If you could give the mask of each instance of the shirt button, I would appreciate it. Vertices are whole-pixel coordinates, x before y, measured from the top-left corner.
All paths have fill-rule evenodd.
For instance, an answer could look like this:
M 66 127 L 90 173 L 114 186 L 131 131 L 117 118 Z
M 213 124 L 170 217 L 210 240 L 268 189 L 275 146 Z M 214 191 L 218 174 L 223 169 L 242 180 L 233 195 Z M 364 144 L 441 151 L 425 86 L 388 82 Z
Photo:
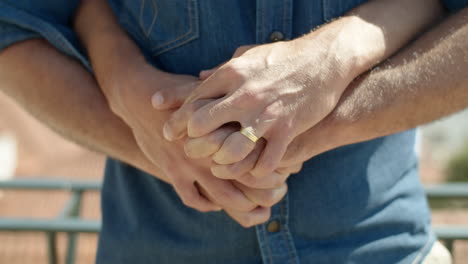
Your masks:
M 282 32 L 278 31 L 275 31 L 270 34 L 270 40 L 271 42 L 275 42 L 284 40 L 284 34 Z
M 280 226 L 279 222 L 275 220 L 276 221 L 272 221 L 268 224 L 267 229 L 270 233 L 274 233 L 279 231 L 280 227 Z

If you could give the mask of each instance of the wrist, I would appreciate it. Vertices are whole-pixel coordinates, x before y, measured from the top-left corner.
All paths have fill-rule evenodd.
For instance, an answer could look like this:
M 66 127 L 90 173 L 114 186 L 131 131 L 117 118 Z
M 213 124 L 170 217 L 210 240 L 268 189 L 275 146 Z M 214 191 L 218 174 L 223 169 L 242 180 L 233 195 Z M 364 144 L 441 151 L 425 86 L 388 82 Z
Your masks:
M 302 38 L 298 39 L 304 47 L 313 52 L 322 50 L 326 55 L 323 62 L 329 62 L 328 68 L 333 70 L 349 83 L 361 74 L 365 72 L 373 66 L 379 63 L 385 52 L 385 40 L 382 32 L 380 28 L 367 22 L 356 16 L 347 16 L 341 18 L 314 31 Z
M 359 17 L 347 15 L 329 26 L 334 26 L 335 30 L 328 30 L 323 33 L 328 40 L 330 48 L 334 49 L 336 53 L 335 59 L 341 72 L 350 82 L 369 69 L 374 65 L 378 64 L 385 51 L 385 42 L 381 30 L 374 25 L 370 25 Z
M 95 77 L 113 112 L 123 118 L 124 110 L 123 97 L 127 94 L 131 94 L 126 90 L 133 86 L 130 82 L 129 72 L 137 72 L 147 64 L 145 59 L 139 49 L 120 26 L 111 9 L 106 0 L 83 0 L 80 4 L 75 17 L 75 29 L 83 45 L 87 51 L 93 68 Z
M 106 0 L 81 0 L 79 5 L 76 11 L 73 21 L 73 25 L 74 29 L 81 41 L 84 46 L 87 47 L 89 41 L 93 39 L 93 36 L 98 35 L 100 32 L 105 31 L 106 25 L 109 19 L 104 19 L 101 17 L 109 17 L 109 13 L 110 9 L 105 1 Z

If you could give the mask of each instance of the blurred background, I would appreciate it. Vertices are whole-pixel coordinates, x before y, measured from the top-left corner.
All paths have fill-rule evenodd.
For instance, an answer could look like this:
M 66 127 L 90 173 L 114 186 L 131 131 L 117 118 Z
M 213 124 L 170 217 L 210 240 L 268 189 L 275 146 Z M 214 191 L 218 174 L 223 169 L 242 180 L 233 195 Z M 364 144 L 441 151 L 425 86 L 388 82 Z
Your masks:
M 104 156 L 86 150 L 63 139 L 31 117 L 0 92 L 0 181 L 15 178 L 42 178 L 96 180 L 102 180 L 104 164 Z M 420 129 L 417 148 L 421 161 L 421 176 L 423 184 L 435 184 L 451 181 L 459 182 L 468 181 L 468 110 L 453 116 L 426 126 Z M 65 191 L 40 191 L 0 190 L 0 217 L 31 218 L 53 219 L 57 216 L 69 198 L 69 193 Z M 37 264 L 48 263 L 46 239 L 44 233 L 0 232 L 0 263 L 16 264 L 31 263 Z M 431 202 L 434 224 L 468 224 L 468 203 L 453 201 L 450 202 Z M 97 244 L 97 236 L 93 234 L 79 234 L 76 263 L 83 264 L 93 263 Z M 100 219 L 100 207 L 99 194 L 94 191 L 84 194 L 81 215 L 83 219 Z M 455 264 L 468 263 L 468 242 L 456 241 L 454 246 Z M 66 249 L 66 235 L 60 234 L 57 239 L 59 262 L 63 261 Z

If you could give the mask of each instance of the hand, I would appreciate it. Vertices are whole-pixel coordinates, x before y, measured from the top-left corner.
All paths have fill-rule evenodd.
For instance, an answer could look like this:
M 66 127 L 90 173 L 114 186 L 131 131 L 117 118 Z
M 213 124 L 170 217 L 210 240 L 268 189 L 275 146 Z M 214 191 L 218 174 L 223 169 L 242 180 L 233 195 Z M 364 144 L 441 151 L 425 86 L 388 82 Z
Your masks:
M 152 95 L 163 87 L 170 87 L 174 95 L 181 96 L 188 94 L 199 82 L 196 77 L 170 74 L 159 71 L 145 63 L 141 63 L 127 69 L 127 73 L 121 81 L 117 75 L 114 89 L 119 90 L 119 96 L 109 102 L 113 111 L 121 117 L 131 128 L 138 144 L 147 157 L 163 171 L 169 177 L 172 184 L 184 203 L 189 206 L 201 211 L 218 210 L 222 208 L 200 195 L 195 185 L 196 182 L 218 199 L 220 204 L 229 204 L 234 209 L 248 211 L 253 209 L 256 205 L 249 200 L 236 188 L 226 181 L 221 181 L 213 177 L 208 177 L 212 174 L 208 170 L 209 163 L 203 166 L 201 160 L 193 161 L 186 158 L 183 149 L 183 141 L 171 143 L 164 140 L 161 135 L 162 125 L 171 111 L 161 112 L 155 115 L 150 99 Z
M 161 128 L 171 111 L 152 113 L 149 99 L 152 94 L 165 88 L 171 89 L 169 100 L 173 102 L 183 101 L 198 82 L 195 77 L 170 74 L 161 72 L 147 64 L 138 48 L 119 26 L 111 11 L 105 1 L 92 1 L 83 6 L 77 16 L 77 20 L 76 27 L 90 57 L 96 77 L 105 95 L 112 110 L 130 126 L 140 147 L 152 162 L 160 167 L 168 177 L 183 201 L 188 205 L 202 211 L 217 210 L 223 207 L 235 219 L 245 226 L 256 224 L 267 220 L 269 216 L 269 209 L 257 207 L 257 205 L 268 207 L 279 201 L 286 192 L 286 185 L 268 190 L 255 190 L 232 182 L 217 179 L 210 174 L 209 169 L 210 160 L 189 161 L 184 155 L 182 143 L 169 144 L 161 139 Z M 152 103 L 156 105 L 162 105 L 169 109 L 165 102 L 160 100 L 156 97 Z M 90 20 L 94 21 L 92 31 L 87 30 L 87 24 Z M 177 103 L 172 107 L 178 107 Z
M 322 34 L 318 34 L 314 39 L 306 41 L 301 39 L 259 46 L 247 51 L 239 57 L 231 60 L 221 67 L 199 86 L 181 108 L 171 118 L 164 127 L 166 140 L 174 140 L 187 135 L 196 138 L 208 135 L 226 123 L 237 122 L 244 127 L 252 127 L 256 135 L 267 139 L 267 144 L 251 173 L 258 177 L 264 177 L 271 174 L 276 169 L 289 144 L 294 138 L 320 121 L 334 108 L 343 91 L 355 76 L 350 76 L 346 63 L 342 63 L 328 44 L 327 38 L 321 38 Z M 255 149 L 255 144 L 237 131 L 226 137 L 222 145 L 213 155 L 213 160 L 217 163 L 223 165 L 236 163 L 246 158 Z
M 243 226 L 249 226 L 261 223 L 268 220 L 271 206 L 277 203 L 285 194 L 287 190 L 286 183 L 267 189 L 254 189 L 232 181 L 220 180 L 213 176 L 209 170 L 211 159 L 201 159 L 193 160 L 187 159 L 184 153 L 183 140 L 171 143 L 163 140 L 161 134 L 162 120 L 171 113 L 171 111 L 161 112 L 155 115 L 150 103 L 149 96 L 158 91 L 171 90 L 170 99 L 162 103 L 168 108 L 177 107 L 200 82 L 196 77 L 171 74 L 160 72 L 148 65 L 144 65 L 140 68 L 136 69 L 129 68 L 124 80 L 118 80 L 117 82 L 122 92 L 120 98 L 112 107 L 131 127 L 137 141 L 143 152 L 169 176 L 170 181 L 185 204 L 200 211 L 207 211 L 223 209 Z M 201 196 L 200 192 L 206 194 Z
M 211 166 L 211 172 L 219 178 L 226 179 L 233 179 L 249 187 L 263 189 L 275 188 L 284 184 L 287 178 L 292 174 L 299 172 L 302 167 L 302 162 L 296 162 L 290 163 L 286 166 L 282 164 L 266 177 L 256 177 L 249 173 L 254 167 L 266 144 L 265 139 L 260 139 L 255 146 L 254 150 L 244 159 L 242 161 L 232 164 L 223 165 L 213 163 Z M 235 125 L 226 125 L 208 135 L 198 138 L 190 138 L 185 141 L 185 152 L 189 157 L 196 158 L 201 158 L 206 157 L 215 152 L 219 149 L 226 138 L 233 133 L 239 131 L 240 127 Z
M 261 178 L 251 176 L 248 172 L 252 169 L 260 156 L 264 143 L 262 140 L 258 142 L 254 150 L 242 161 L 234 164 L 224 165 L 214 164 L 211 168 L 212 172 L 220 178 L 227 179 L 236 179 L 246 185 L 256 188 L 270 188 L 285 182 L 290 175 L 300 171 L 304 162 L 322 153 L 335 148 L 352 143 L 356 137 L 354 131 L 347 129 L 348 123 L 342 121 L 344 115 L 342 113 L 344 107 L 340 107 L 340 109 L 336 109 L 322 121 L 297 137 L 289 144 L 285 154 L 280 162 L 279 167 L 274 173 L 267 177 Z M 218 136 L 223 129 L 217 129 L 217 132 L 204 137 L 187 140 L 185 146 L 187 154 L 197 150 L 212 149 L 219 147 L 219 139 L 212 136 Z M 233 127 L 231 131 L 237 131 Z M 250 175 L 248 178 L 244 175 Z
M 253 168 L 265 146 L 266 141 L 261 138 L 259 142 L 255 147 L 253 151 L 242 161 L 231 165 L 226 165 L 212 164 L 211 170 L 217 177 L 225 179 L 237 179 L 238 182 L 253 188 L 266 189 L 276 188 L 283 185 L 290 174 L 299 172 L 302 167 L 302 163 L 293 164 L 292 166 L 278 168 L 267 177 L 259 178 L 255 177 L 249 173 Z M 240 127 L 235 125 L 230 124 L 223 126 L 214 132 L 206 136 L 198 138 L 190 138 L 185 141 L 185 152 L 187 156 L 196 159 L 208 157 L 220 149 L 221 145 L 228 136 L 234 132 L 239 131 Z M 153 106 L 157 109 L 161 110 L 178 108 L 182 104 L 180 99 L 185 95 L 176 95 L 173 90 L 168 88 L 158 91 L 153 97 Z M 199 78 L 203 81 L 210 77 L 215 71 L 225 64 L 224 63 L 214 68 L 200 72 Z M 232 58 L 237 58 L 256 45 L 240 46 L 235 52 Z M 206 102 L 211 100 L 207 99 Z

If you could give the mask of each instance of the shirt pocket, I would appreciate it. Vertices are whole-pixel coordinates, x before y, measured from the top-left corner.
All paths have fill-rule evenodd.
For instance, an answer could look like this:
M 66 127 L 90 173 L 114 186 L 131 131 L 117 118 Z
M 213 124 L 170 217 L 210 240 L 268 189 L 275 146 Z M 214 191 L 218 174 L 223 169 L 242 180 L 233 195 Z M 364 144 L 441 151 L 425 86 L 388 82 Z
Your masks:
M 118 16 L 121 23 L 133 37 L 137 39 L 145 48 L 151 52 L 153 56 L 157 56 L 163 53 L 198 39 L 199 35 L 199 17 L 198 4 L 197 0 L 124 0 L 120 1 L 116 0 L 121 3 L 118 9 Z
M 323 0 L 323 16 L 325 21 L 328 21 L 343 15 L 344 14 L 353 8 L 365 2 L 367 2 L 367 0 Z

